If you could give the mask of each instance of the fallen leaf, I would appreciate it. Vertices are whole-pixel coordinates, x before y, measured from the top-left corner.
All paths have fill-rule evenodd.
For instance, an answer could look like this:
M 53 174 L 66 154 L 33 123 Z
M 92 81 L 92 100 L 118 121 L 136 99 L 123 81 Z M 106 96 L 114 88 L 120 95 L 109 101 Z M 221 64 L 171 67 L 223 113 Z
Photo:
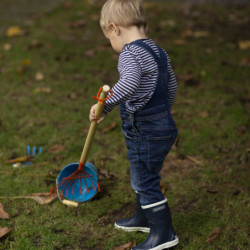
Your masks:
M 115 129 L 117 125 L 115 122 L 112 122 L 106 126 L 102 129 L 102 132 L 105 133 L 109 132 Z
M 192 36 L 196 38 L 200 38 L 207 37 L 209 36 L 209 32 L 207 31 L 196 31 L 192 33 Z
M 101 168 L 100 167 L 98 172 L 99 176 L 99 179 L 108 179 L 109 180 L 114 178 L 115 176 L 110 172 L 105 169 Z
M 31 60 L 29 59 L 25 59 L 24 61 L 23 59 L 22 65 L 27 66 L 31 64 Z
M 39 71 L 36 73 L 35 80 L 40 81 L 42 81 L 44 78 L 44 76 L 42 72 Z
M 12 48 L 11 44 L 7 43 L 3 45 L 3 49 L 6 51 L 8 51 Z
M 51 146 L 48 150 L 48 152 L 53 153 L 58 153 L 62 152 L 65 148 L 65 146 L 58 144 Z
M 170 19 L 168 20 L 162 20 L 159 24 L 160 27 L 163 28 L 168 27 L 166 26 L 173 27 L 176 25 L 176 24 L 174 20 Z
M 49 171 L 47 174 L 47 177 L 56 178 L 58 176 L 59 172 L 60 171 L 54 170 L 53 171 Z
M 181 38 L 187 38 L 187 37 L 192 35 L 192 30 L 189 28 L 187 28 L 181 32 Z
M 9 219 L 9 214 L 8 213 L 4 211 L 4 207 L 0 202 L 0 219 Z
M 250 64 L 250 61 L 248 57 L 243 57 L 240 61 L 240 66 L 248 66 L 249 68 Z
M 247 130 L 247 126 L 243 125 L 237 128 L 237 132 L 240 136 L 241 135 L 245 134 Z
M 35 200 L 37 202 L 41 205 L 46 205 L 54 201 L 57 197 L 58 196 L 51 196 L 50 193 L 35 193 L 28 195 L 22 197 L 25 198 Z
M 222 232 L 221 228 L 220 227 L 216 227 L 209 236 L 207 240 L 206 239 L 206 244 L 210 244 L 212 243 L 217 239 L 218 239 Z
M 75 93 L 70 93 L 68 96 L 68 97 L 70 100 L 74 100 L 77 99 L 77 94 Z
M 23 75 L 26 71 L 31 63 L 31 60 L 30 59 L 26 59 L 24 60 L 23 61 L 21 66 L 20 64 L 19 68 L 18 66 L 16 70 L 19 75 Z
M 182 81 L 185 82 L 183 83 L 189 86 L 194 86 L 199 85 L 199 81 L 191 72 L 190 74 L 182 75 L 177 75 L 177 78 Z
M 243 50 L 250 49 L 250 40 L 246 40 L 244 41 L 240 41 L 238 44 L 240 49 Z
M 12 228 L 5 227 L 1 227 L 0 225 L 0 238 L 1 238 L 7 234 L 12 231 Z
M 161 181 L 160 184 L 160 186 L 162 194 L 165 195 L 166 191 L 165 183 L 164 185 Z
M 177 39 L 172 42 L 176 45 L 185 45 L 186 44 L 186 40 L 181 39 Z
M 11 26 L 13 27 L 9 27 L 6 32 L 6 36 L 8 37 L 12 37 L 19 36 L 23 35 L 24 33 L 20 28 L 19 26 Z
M 100 14 L 98 13 L 94 14 L 91 16 L 91 18 L 93 21 L 98 21 L 100 18 Z
M 51 93 L 52 91 L 50 87 L 39 87 L 35 89 L 32 91 L 35 93 Z
M 86 25 L 86 23 L 85 19 L 80 19 L 76 21 L 75 21 L 70 24 L 70 28 L 74 29 L 75 28 L 79 28 L 80 26 L 80 28 Z
M 90 50 L 86 50 L 84 53 L 85 56 L 91 58 L 94 56 L 95 52 L 95 50 L 93 49 L 88 49 Z
M 63 8 L 67 9 L 72 8 L 73 4 L 72 1 L 66 1 L 65 3 L 64 1 Z
M 200 161 L 195 158 L 188 155 L 186 155 L 186 159 L 187 158 L 192 161 L 201 166 L 203 167 L 206 165 L 204 163 Z
M 208 111 L 204 111 L 200 113 L 199 112 L 198 116 L 203 118 L 207 118 L 209 116 L 209 112 Z
M 132 247 L 136 246 L 136 240 L 133 240 L 133 241 L 120 246 L 115 248 L 114 250 L 130 250 Z
M 17 199 L 31 199 L 35 201 L 41 205 L 46 205 L 54 201 L 57 197 L 58 196 L 51 196 L 50 193 L 35 193 L 31 194 L 22 196 L 16 196 L 0 197 L 0 198 L 4 198 Z
M 194 104 L 195 102 L 195 100 L 193 99 L 185 99 L 187 100 L 183 100 L 182 99 L 181 104 Z
M 33 40 L 30 45 L 29 48 L 35 48 L 42 47 L 43 44 L 41 44 L 43 43 L 37 40 Z

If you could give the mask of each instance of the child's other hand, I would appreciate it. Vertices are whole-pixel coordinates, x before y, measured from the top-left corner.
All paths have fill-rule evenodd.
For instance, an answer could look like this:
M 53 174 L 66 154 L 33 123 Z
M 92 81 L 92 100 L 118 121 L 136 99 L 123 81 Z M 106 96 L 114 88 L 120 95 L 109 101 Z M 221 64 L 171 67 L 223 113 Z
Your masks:
M 96 107 L 97 109 L 97 104 L 94 104 L 91 108 L 90 110 L 89 117 L 90 122 L 94 121 L 92 120 L 97 120 L 97 122 L 98 124 L 101 123 L 104 119 L 105 115 L 101 115 L 103 116 L 99 118 L 98 121 L 96 115 L 95 116 Z

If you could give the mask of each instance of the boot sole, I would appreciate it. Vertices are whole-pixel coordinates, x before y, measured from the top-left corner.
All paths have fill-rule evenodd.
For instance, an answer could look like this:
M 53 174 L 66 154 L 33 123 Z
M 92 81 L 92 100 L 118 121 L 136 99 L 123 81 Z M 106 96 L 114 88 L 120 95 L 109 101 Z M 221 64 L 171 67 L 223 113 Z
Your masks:
M 179 242 L 179 240 L 177 236 L 176 236 L 175 240 L 165 243 L 153 248 L 149 249 L 150 250 L 161 250 L 163 249 L 172 247 L 178 244 Z
M 120 229 L 125 231 L 128 232 L 132 232 L 139 231 L 141 232 L 148 233 L 150 232 L 150 228 L 142 227 L 128 227 L 120 226 L 115 223 L 115 227 L 116 229 Z

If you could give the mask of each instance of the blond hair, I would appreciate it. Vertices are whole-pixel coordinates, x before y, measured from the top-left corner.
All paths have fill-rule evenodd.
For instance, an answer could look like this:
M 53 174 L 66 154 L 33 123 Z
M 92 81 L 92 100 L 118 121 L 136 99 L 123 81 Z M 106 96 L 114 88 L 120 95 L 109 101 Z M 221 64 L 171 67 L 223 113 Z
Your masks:
M 107 0 L 105 4 L 103 6 L 101 12 L 100 24 L 102 29 L 105 31 L 108 31 L 111 23 L 125 27 L 133 26 L 142 27 L 146 28 L 147 24 L 145 13 L 142 2 L 142 0 Z

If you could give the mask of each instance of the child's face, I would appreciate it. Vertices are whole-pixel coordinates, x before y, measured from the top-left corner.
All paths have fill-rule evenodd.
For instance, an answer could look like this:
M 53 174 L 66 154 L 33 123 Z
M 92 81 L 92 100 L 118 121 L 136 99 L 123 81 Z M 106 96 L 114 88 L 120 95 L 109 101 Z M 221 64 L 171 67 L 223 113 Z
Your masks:
M 104 33 L 105 37 L 109 40 L 111 45 L 115 52 L 120 53 L 122 51 L 123 47 L 125 44 L 125 43 L 122 38 L 119 34 L 119 30 L 118 32 L 117 29 L 113 28 L 107 31 L 104 31 Z

